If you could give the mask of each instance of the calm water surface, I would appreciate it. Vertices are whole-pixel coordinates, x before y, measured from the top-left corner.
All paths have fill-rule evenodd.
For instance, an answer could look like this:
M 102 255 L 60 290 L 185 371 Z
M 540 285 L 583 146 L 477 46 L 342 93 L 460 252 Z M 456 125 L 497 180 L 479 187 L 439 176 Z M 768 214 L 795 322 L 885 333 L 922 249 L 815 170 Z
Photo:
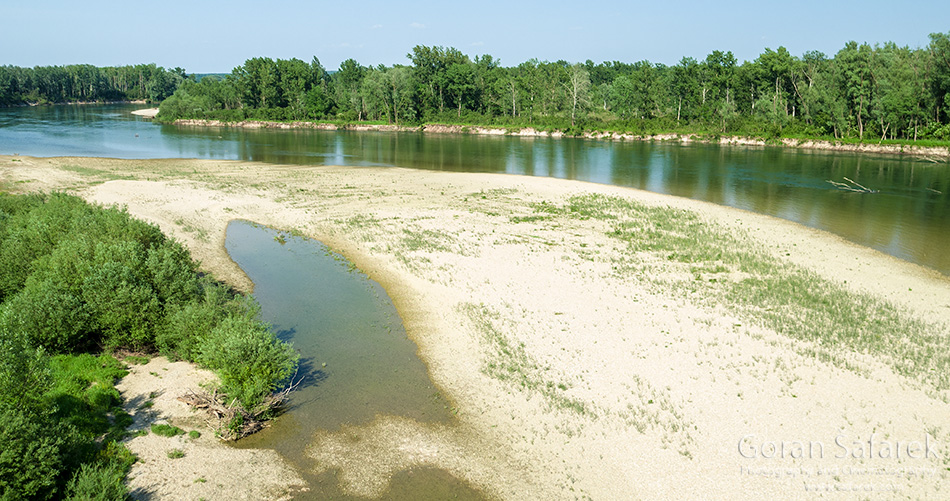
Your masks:
M 397 166 L 421 169 L 503 173 L 564 178 L 631 187 L 703 200 L 784 218 L 837 234 L 849 240 L 934 269 L 950 276 L 950 185 L 950 166 L 909 158 L 794 150 L 774 147 L 756 148 L 561 139 L 370 132 L 366 133 L 297 130 L 265 130 L 164 126 L 128 114 L 137 106 L 113 105 L 105 106 L 66 106 L 0 109 L 0 153 L 42 156 L 97 156 L 127 158 L 213 158 L 307 165 Z M 827 180 L 842 181 L 845 176 L 879 192 L 872 195 L 836 190 Z
M 335 432 L 344 424 L 356 426 L 368 424 L 378 415 L 402 416 L 421 422 L 451 423 L 448 403 L 429 379 L 426 367 L 416 354 L 417 346 L 408 338 L 391 300 L 381 287 L 317 241 L 291 236 L 244 221 L 232 221 L 227 228 L 226 247 L 229 254 L 254 283 L 254 297 L 261 304 L 262 314 L 282 339 L 291 342 L 300 355 L 302 384 L 291 394 L 288 412 L 272 422 L 272 426 L 238 442 L 238 448 L 273 448 L 290 461 L 307 480 L 312 492 L 303 497 L 318 499 L 342 497 L 333 472 L 318 476 L 312 474 L 316 466 L 306 453 L 315 433 L 326 430 Z M 445 472 L 431 468 L 422 468 L 397 474 L 386 497 L 410 499 L 481 499 L 480 493 Z

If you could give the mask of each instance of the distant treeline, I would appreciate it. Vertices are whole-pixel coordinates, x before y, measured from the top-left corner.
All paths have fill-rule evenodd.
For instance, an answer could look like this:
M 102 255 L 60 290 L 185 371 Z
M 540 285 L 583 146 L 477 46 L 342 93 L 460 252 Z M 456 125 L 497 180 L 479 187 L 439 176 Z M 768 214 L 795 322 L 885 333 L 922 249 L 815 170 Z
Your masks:
M 453 48 L 417 46 L 407 55 L 412 65 L 366 67 L 349 58 L 337 71 L 329 74 L 315 57 L 309 64 L 297 59 L 251 58 L 224 79 L 205 78 L 199 82 L 186 81 L 161 107 L 160 119 L 193 118 L 224 119 L 380 121 L 401 124 L 435 122 L 566 129 L 607 129 L 643 133 L 682 131 L 718 134 L 746 134 L 767 137 L 796 135 L 864 139 L 950 139 L 950 35 L 932 33 L 928 47 L 912 49 L 889 43 L 874 46 L 850 42 L 832 57 L 814 50 L 796 58 L 784 48 L 766 49 L 755 61 L 739 63 L 731 52 L 713 51 L 703 61 L 686 57 L 673 66 L 642 61 L 634 63 L 613 62 L 576 64 L 531 60 L 508 68 L 489 55 L 472 58 Z
M 136 66 L 106 67 L 101 68 L 89 65 L 50 66 L 30 68 L 11 66 L 0 66 L 0 106 L 78 102 L 147 100 L 158 102 L 170 97 L 186 77 L 183 68 L 167 70 L 154 64 L 141 64 Z

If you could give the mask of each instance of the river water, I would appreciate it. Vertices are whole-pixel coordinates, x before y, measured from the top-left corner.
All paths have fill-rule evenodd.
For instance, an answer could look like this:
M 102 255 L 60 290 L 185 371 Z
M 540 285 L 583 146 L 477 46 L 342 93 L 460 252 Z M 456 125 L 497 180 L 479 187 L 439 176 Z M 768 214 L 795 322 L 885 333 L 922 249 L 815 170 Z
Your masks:
M 0 153 L 39 156 L 97 156 L 121 158 L 204 158 L 245 160 L 285 164 L 316 165 L 391 166 L 436 170 L 503 173 L 572 179 L 630 187 L 698 199 L 783 218 L 840 235 L 849 240 L 950 275 L 950 185 L 950 165 L 892 155 L 867 155 L 774 147 L 734 147 L 714 145 L 601 141 L 567 138 L 558 139 L 407 133 L 232 129 L 159 125 L 129 114 L 135 105 L 76 106 L 0 108 Z M 827 181 L 843 182 L 846 177 L 878 192 L 869 194 L 841 191 Z

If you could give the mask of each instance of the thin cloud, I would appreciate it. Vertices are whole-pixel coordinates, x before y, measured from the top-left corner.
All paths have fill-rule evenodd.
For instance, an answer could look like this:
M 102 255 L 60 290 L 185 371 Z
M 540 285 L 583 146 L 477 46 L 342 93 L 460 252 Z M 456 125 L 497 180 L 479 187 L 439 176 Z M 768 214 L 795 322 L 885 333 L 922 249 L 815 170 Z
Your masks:
M 376 30 L 374 29 L 379 29 L 383 28 L 383 25 L 379 24 L 376 24 L 372 26 L 371 29 Z
M 421 23 L 415 22 L 414 22 L 409 25 L 409 26 L 414 29 L 424 29 L 425 27 L 425 25 Z
M 478 41 L 471 44 L 471 46 L 476 47 L 484 46 L 486 44 L 482 41 Z

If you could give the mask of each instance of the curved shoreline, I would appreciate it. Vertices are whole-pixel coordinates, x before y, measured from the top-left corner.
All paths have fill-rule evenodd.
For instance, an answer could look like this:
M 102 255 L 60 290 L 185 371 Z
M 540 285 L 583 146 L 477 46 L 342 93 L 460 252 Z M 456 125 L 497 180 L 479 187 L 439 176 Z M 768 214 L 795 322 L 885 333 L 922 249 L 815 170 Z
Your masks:
M 389 417 L 313 437 L 309 450 L 319 474 L 335 471 L 346 495 L 379 497 L 398 470 L 425 466 L 441 468 L 501 499 L 526 499 L 719 497 L 726 498 L 773 497 L 811 499 L 802 478 L 748 472 L 760 468 L 861 467 L 858 458 L 834 459 L 836 433 L 846 433 L 848 439 L 923 440 L 925 432 L 941 443 L 950 443 L 950 403 L 912 378 L 895 372 L 886 357 L 843 348 L 844 364 L 835 364 L 816 355 L 827 346 L 778 334 L 721 305 L 706 303 L 691 290 L 699 285 L 746 280 L 744 274 L 717 272 L 715 257 L 682 274 L 669 267 L 669 256 L 641 256 L 611 236 L 612 220 L 547 211 L 579 196 L 610 197 L 666 210 L 665 214 L 691 214 L 738 237 L 739 245 L 802 268 L 849 291 L 886 299 L 922 321 L 950 323 L 950 281 L 932 271 L 794 223 L 709 203 L 626 188 L 547 178 L 364 167 L 294 167 L 234 161 L 0 157 L 0 174 L 20 190 L 65 188 L 98 203 L 119 204 L 184 242 L 205 270 L 239 284 L 241 274 L 222 247 L 227 220 L 242 218 L 316 238 L 340 253 L 386 288 L 433 379 L 458 408 L 458 428 L 431 427 Z M 822 441 L 829 447 L 824 462 L 798 456 L 749 459 L 735 448 L 750 434 L 757 442 Z M 889 466 L 940 466 L 934 477 L 889 477 L 910 497 L 936 497 L 946 479 L 942 463 L 881 460 Z M 160 468 L 178 464 L 158 457 L 142 467 Z M 156 495 L 174 496 L 171 485 L 156 486 Z M 624 272 L 621 266 L 632 258 L 641 271 Z M 842 482 L 861 482 L 867 478 L 843 476 Z
M 285 122 L 250 120 L 235 122 L 200 119 L 179 119 L 170 123 L 181 126 L 228 127 L 255 129 L 309 129 L 333 131 L 421 132 L 431 134 L 465 134 L 522 137 L 549 137 L 553 138 L 570 137 L 559 131 L 543 131 L 531 127 L 513 128 L 435 124 L 426 124 L 419 126 L 405 126 L 386 124 L 339 124 L 301 121 Z M 873 154 L 907 155 L 950 159 L 950 147 L 927 147 L 911 145 L 880 145 L 863 143 L 859 144 L 818 140 L 784 138 L 780 140 L 781 147 Z M 736 146 L 768 146 L 777 144 L 760 139 L 737 136 L 725 136 L 711 139 L 695 134 L 667 134 L 643 135 L 609 132 L 585 132 L 580 138 L 599 140 L 622 141 L 652 141 L 713 144 Z

